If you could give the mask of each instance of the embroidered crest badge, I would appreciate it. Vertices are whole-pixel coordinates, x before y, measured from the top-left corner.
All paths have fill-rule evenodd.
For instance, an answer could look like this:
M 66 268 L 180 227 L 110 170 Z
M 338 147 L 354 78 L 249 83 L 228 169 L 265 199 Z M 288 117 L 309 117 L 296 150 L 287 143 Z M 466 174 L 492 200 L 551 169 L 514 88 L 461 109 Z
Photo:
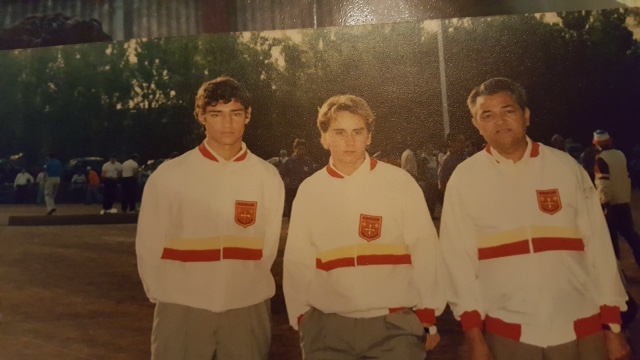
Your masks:
M 560 198 L 559 189 L 551 189 L 549 190 L 536 190 L 537 197 L 539 209 L 543 212 L 548 214 L 553 215 L 560 211 L 562 208 L 562 203 Z
M 360 215 L 359 232 L 359 236 L 368 242 L 373 241 L 381 237 L 382 216 L 375 216 L 362 214 Z
M 237 200 L 235 203 L 235 222 L 239 225 L 245 228 L 255 224 L 256 219 L 257 207 L 257 202 L 253 201 L 245 201 Z

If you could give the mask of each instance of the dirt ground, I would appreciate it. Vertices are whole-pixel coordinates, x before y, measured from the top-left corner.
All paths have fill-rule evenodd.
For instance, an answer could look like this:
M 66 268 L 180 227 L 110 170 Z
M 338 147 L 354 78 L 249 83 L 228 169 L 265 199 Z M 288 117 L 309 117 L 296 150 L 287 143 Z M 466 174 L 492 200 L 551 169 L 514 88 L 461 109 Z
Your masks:
M 45 212 L 41 206 L 0 206 L 0 360 L 44 359 L 74 360 L 78 359 L 137 360 L 149 358 L 149 339 L 153 308 L 144 295 L 137 273 L 134 248 L 135 224 L 117 225 L 45 226 L 6 226 L 10 215 L 41 215 Z M 280 251 L 273 268 L 278 288 L 272 303 L 273 319 L 273 336 L 271 359 L 286 360 L 300 358 L 297 333 L 288 326 L 281 288 L 282 253 L 288 225 L 284 220 Z M 428 359 L 461 359 L 465 354 L 460 327 L 448 311 L 440 319 L 439 326 L 443 339 L 438 348 L 429 354 Z M 640 271 L 635 267 L 625 242 L 623 248 L 623 267 L 629 278 L 629 286 L 636 299 L 640 299 Z M 98 214 L 99 206 L 61 205 L 55 216 L 70 214 Z M 640 229 L 640 193 L 634 195 L 635 228 Z

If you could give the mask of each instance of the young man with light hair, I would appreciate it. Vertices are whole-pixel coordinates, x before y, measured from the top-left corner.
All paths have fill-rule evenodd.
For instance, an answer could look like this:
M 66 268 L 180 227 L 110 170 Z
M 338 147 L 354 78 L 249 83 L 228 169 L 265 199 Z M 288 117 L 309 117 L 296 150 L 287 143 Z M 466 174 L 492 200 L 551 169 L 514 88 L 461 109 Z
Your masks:
M 136 245 L 139 272 L 147 297 L 156 304 L 152 336 L 152 359 L 182 360 L 267 360 L 271 339 L 270 298 L 276 293 L 271 268 L 277 252 L 281 227 L 284 193 L 283 183 L 275 168 L 249 151 L 242 138 L 252 114 L 251 102 L 248 92 L 233 78 L 221 77 L 202 84 L 196 96 L 195 117 L 205 130 L 206 138 L 198 147 L 162 164 L 149 178 L 144 191 L 139 218 Z
M 626 295 L 619 276 L 609 236 L 597 193 L 584 169 L 569 154 L 533 141 L 525 134 L 531 118 L 524 89 L 512 80 L 504 78 L 493 78 L 475 88 L 467 99 L 473 124 L 488 143 L 484 151 L 475 154 L 456 167 L 447 185 L 440 229 L 441 244 L 450 280 L 446 282 L 448 301 L 456 318 L 461 319 L 471 359 L 524 360 L 568 359 L 585 360 L 629 359 L 630 349 L 621 330 L 621 311 L 626 309 Z
M 304 359 L 424 359 L 426 351 L 434 348 L 440 338 L 436 326 L 436 316 L 442 312 L 446 303 L 439 279 L 438 265 L 440 261 L 437 235 L 420 188 L 411 175 L 397 167 L 372 159 L 366 151 L 371 142 L 375 116 L 364 99 L 348 94 L 329 98 L 320 109 L 317 124 L 321 134 L 321 143 L 331 154 L 328 165 L 303 182 L 294 201 L 285 254 L 283 286 L 290 324 L 299 331 Z M 425 328 L 430 335 L 425 337 Z

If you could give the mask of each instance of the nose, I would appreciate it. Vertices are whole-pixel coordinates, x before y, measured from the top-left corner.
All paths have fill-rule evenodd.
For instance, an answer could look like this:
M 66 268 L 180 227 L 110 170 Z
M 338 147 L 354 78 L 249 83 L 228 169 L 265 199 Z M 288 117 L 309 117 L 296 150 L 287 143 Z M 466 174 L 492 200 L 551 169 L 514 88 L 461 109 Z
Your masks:
M 349 145 L 353 145 L 355 142 L 355 135 L 352 133 L 347 133 L 345 142 Z
M 232 118 L 231 114 L 227 113 L 222 113 L 222 124 L 225 126 L 230 126 L 232 123 Z

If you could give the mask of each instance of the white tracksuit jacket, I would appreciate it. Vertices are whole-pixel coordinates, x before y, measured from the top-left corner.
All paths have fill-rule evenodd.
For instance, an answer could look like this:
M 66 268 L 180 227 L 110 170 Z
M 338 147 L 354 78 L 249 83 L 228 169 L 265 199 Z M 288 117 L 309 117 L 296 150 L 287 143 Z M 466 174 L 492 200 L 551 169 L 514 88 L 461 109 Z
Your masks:
M 139 273 L 147 295 L 151 301 L 174 303 L 219 312 L 253 305 L 273 296 L 275 289 L 274 280 L 270 270 L 278 248 L 284 197 L 283 183 L 275 167 L 251 153 L 244 143 L 240 153 L 230 161 L 224 160 L 203 143 L 197 148 L 162 164 L 150 177 L 145 187 L 139 218 L 136 241 L 136 248 Z
M 423 323 L 434 323 L 446 304 L 438 270 L 440 258 L 436 231 L 430 217 L 421 189 L 409 174 L 397 167 L 372 159 L 367 155 L 363 165 L 349 177 L 341 174 L 330 165 L 314 174 L 302 183 L 294 203 L 285 252 L 283 286 L 290 323 L 297 330 L 298 318 L 312 307 L 326 313 L 336 313 L 347 317 L 366 318 L 385 315 L 396 308 L 413 308 Z
M 455 316 L 462 320 L 464 330 L 481 326 L 483 318 L 488 331 L 529 344 L 545 347 L 564 343 L 601 331 L 601 323 L 620 323 L 620 309 L 626 309 L 626 296 L 618 273 L 610 239 L 597 193 L 587 174 L 573 158 L 566 154 L 528 139 L 529 145 L 524 158 L 515 163 L 505 159 L 489 147 L 461 163 L 454 172 L 446 191 L 440 232 L 442 248 L 449 275 L 446 287 L 448 300 Z

